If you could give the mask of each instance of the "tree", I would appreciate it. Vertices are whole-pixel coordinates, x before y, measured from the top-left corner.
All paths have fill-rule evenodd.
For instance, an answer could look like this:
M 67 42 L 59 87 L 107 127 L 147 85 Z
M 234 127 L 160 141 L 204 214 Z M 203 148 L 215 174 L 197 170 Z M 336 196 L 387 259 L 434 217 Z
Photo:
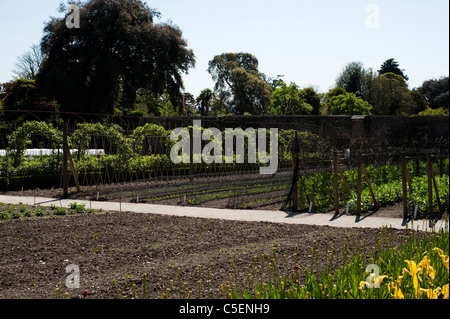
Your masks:
M 362 80 L 364 71 L 362 62 L 351 62 L 346 65 L 341 73 L 336 80 L 336 85 L 342 88 L 346 91 L 361 96 L 362 94 Z
M 270 111 L 269 113 L 275 115 L 309 115 L 313 113 L 314 108 L 310 104 L 306 102 L 305 94 L 295 83 L 291 83 L 288 87 L 283 81 L 274 91 L 272 95 Z
M 379 74 L 382 75 L 388 73 L 393 73 L 399 75 L 406 81 L 408 81 L 408 76 L 404 73 L 404 69 L 399 69 L 399 63 L 392 58 L 387 60 L 381 65 L 380 70 L 378 70 Z
M 329 103 L 329 110 L 331 115 L 371 115 L 372 106 L 361 98 L 352 93 L 345 92 L 344 94 L 335 95 L 330 98 Z
M 186 92 L 184 93 L 183 94 L 183 106 L 181 110 L 179 110 L 179 113 L 184 116 L 190 115 L 194 115 L 196 112 L 196 100 L 194 96 L 190 93 Z
M 432 79 L 424 81 L 422 85 L 418 90 L 422 93 L 428 103 L 430 108 L 434 109 L 441 108 L 449 110 L 449 77 L 442 77 L 439 79 Z
M 271 88 L 265 79 L 264 75 L 258 71 L 258 59 L 249 53 L 225 53 L 215 56 L 209 63 L 208 71 L 216 82 L 215 87 L 215 91 L 224 97 L 226 97 L 231 108 L 235 114 L 242 114 L 246 113 L 257 114 L 265 114 L 270 103 Z
M 150 8 L 140 0 L 90 0 L 80 6 L 81 28 L 66 28 L 65 18 L 53 18 L 45 25 L 41 48 L 46 57 L 42 69 L 37 78 L 38 87 L 47 95 L 57 100 L 61 105 L 61 111 L 69 111 L 112 114 L 115 103 L 125 108 L 133 108 L 139 89 L 146 89 L 156 95 L 168 93 L 172 104 L 179 109 L 182 104 L 182 92 L 183 86 L 182 75 L 195 65 L 195 58 L 192 50 L 188 49 L 186 41 L 182 37 L 182 32 L 178 27 L 170 24 L 155 24 L 153 20 L 160 13 Z
M 311 114 L 314 115 L 320 115 L 321 111 L 322 105 L 320 97 L 313 88 L 304 88 L 301 92 L 305 102 L 313 107 L 312 108 Z
M 201 116 L 207 116 L 210 110 L 211 104 L 213 98 L 213 94 L 212 90 L 207 88 L 207 89 L 202 90 L 199 96 L 197 97 L 196 102 Z
M 19 78 L 17 80 L 2 84 L 3 109 L 5 111 L 18 111 L 16 112 L 6 112 L 5 117 L 8 121 L 20 119 L 24 121 L 27 120 L 33 120 L 37 117 L 41 120 L 48 119 L 54 116 L 58 109 L 57 103 L 48 99 L 40 94 L 37 89 L 35 80 L 31 80 Z M 35 114 L 30 114 L 36 111 Z
M 335 83 L 336 87 L 342 87 L 346 92 L 353 93 L 362 98 L 367 99 L 370 95 L 373 81 L 376 76 L 371 68 L 365 69 L 362 62 L 351 62 L 346 65 L 342 71 L 338 76 Z
M 416 114 L 420 107 L 416 102 L 421 100 L 413 93 L 409 90 L 404 78 L 399 75 L 392 73 L 385 73 L 375 79 L 373 86 L 373 93 L 368 101 L 373 107 L 373 114 L 378 115 L 409 115 Z
M 26 52 L 22 55 L 18 57 L 18 60 L 16 64 L 16 69 L 12 72 L 19 78 L 30 80 L 35 80 L 38 73 L 41 70 L 44 58 L 39 45 L 33 44 L 30 49 L 30 50 Z

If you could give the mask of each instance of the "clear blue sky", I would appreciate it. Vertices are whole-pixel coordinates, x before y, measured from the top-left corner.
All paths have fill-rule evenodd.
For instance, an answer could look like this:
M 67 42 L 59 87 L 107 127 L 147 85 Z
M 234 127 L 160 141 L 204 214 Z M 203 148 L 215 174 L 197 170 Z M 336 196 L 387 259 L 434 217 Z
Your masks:
M 204 88 L 213 88 L 214 83 L 207 72 L 208 62 L 216 55 L 226 52 L 250 52 L 258 58 L 261 72 L 269 76 L 283 75 L 286 82 L 294 82 L 302 87 L 313 86 L 320 92 L 326 92 L 332 87 L 337 76 L 346 64 L 353 61 L 361 61 L 366 68 L 378 69 L 384 60 L 395 58 L 409 77 L 409 88 L 419 87 L 426 79 L 449 76 L 449 0 L 420 1 L 416 0 L 318 0 L 314 1 L 290 0 L 147 0 L 147 4 L 161 12 L 162 16 L 159 22 L 170 20 L 181 28 L 184 37 L 196 56 L 196 68 L 190 70 L 189 75 L 184 77 L 186 91 L 196 96 Z M 0 82 L 11 81 L 17 57 L 29 49 L 31 45 L 40 41 L 44 24 L 52 16 L 62 16 L 57 10 L 60 0 L 0 0 Z M 378 11 L 367 10 L 372 3 Z

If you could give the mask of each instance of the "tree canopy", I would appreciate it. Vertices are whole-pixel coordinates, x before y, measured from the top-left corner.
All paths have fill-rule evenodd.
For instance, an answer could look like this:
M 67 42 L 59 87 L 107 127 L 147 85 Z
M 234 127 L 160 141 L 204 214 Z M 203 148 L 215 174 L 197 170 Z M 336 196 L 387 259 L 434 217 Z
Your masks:
M 67 28 L 64 18 L 53 18 L 45 25 L 43 38 L 41 42 L 42 53 L 46 56 L 37 79 L 38 87 L 47 95 L 55 99 L 60 103 L 62 111 L 71 111 L 93 113 L 112 113 L 115 105 L 119 104 L 125 107 L 132 107 L 139 89 L 147 89 L 156 94 L 168 93 L 174 107 L 182 104 L 182 91 L 183 86 L 182 75 L 195 65 L 195 57 L 193 51 L 187 48 L 187 43 L 182 37 L 182 32 L 178 27 L 168 23 L 160 24 L 154 23 L 154 18 L 159 16 L 159 12 L 150 8 L 140 0 L 90 0 L 80 6 L 81 28 Z
M 425 81 L 422 85 L 418 90 L 422 93 L 426 100 L 429 104 L 430 108 L 433 109 L 441 108 L 448 111 L 449 109 L 449 104 L 450 100 L 449 93 L 449 76 L 438 79 L 432 79 Z
M 401 76 L 405 81 L 409 80 L 408 76 L 404 73 L 404 69 L 400 69 L 399 64 L 394 58 L 390 58 L 384 62 L 383 63 L 378 71 L 380 75 L 382 75 L 388 73 L 393 73 Z
M 371 115 L 372 106 L 366 101 L 352 93 L 347 92 L 341 88 L 339 88 L 332 91 L 330 95 L 328 95 L 328 100 L 327 105 L 329 110 L 329 114 L 334 115 Z
M 376 76 L 372 69 L 365 69 L 362 62 L 353 61 L 347 64 L 343 69 L 336 79 L 335 85 L 344 89 L 346 92 L 353 93 L 357 96 L 361 97 L 365 99 L 369 97 L 371 92 L 370 91 L 373 81 Z
M 232 110 L 236 114 L 242 114 L 246 113 L 257 114 L 265 114 L 269 105 L 272 92 L 270 86 L 265 79 L 264 74 L 260 73 L 258 69 L 258 61 L 256 57 L 248 53 L 225 53 L 220 55 L 215 56 L 209 63 L 208 71 L 211 75 L 213 80 L 216 81 L 215 87 L 215 91 L 219 94 L 227 98 Z
M 320 98 L 313 88 L 300 89 L 298 85 L 294 83 L 288 84 L 279 81 L 277 86 L 273 92 L 271 100 L 271 105 L 269 110 L 269 114 L 278 115 L 319 115 L 322 107 Z

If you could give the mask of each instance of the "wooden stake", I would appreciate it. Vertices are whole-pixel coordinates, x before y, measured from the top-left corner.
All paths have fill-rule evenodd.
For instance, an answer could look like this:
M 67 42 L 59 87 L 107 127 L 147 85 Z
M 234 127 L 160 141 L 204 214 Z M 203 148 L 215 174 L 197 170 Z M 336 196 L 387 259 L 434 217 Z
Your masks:
M 439 193 L 438 187 L 435 176 L 434 170 L 432 166 L 431 167 L 431 174 L 435 191 L 436 195 L 436 199 L 438 204 L 439 211 L 442 212 L 443 212 L 443 210 L 441 204 Z
M 338 165 L 338 154 L 336 150 L 334 151 L 333 152 L 333 160 L 334 180 L 334 208 L 337 215 L 339 212 L 339 186 Z
M 407 186 L 406 169 L 407 171 L 406 162 L 405 153 L 402 153 L 401 155 L 402 175 L 402 193 L 403 213 L 403 218 L 406 219 L 407 219 L 408 214 L 407 205 Z
M 362 170 L 364 174 L 366 182 L 367 182 L 370 193 L 376 209 L 379 209 L 379 205 L 378 204 L 375 196 L 373 190 L 367 171 L 366 171 L 364 163 L 362 163 Z
M 358 160 L 357 179 L 357 215 L 360 215 L 361 213 L 361 202 L 362 184 L 362 167 L 363 163 L 362 161 L 362 157 L 360 153 L 358 153 Z
M 66 123 L 64 123 L 63 128 L 63 161 L 62 165 L 63 189 L 63 197 L 67 197 L 68 195 L 68 182 L 69 184 L 68 176 L 67 163 L 68 159 L 67 152 L 68 147 L 66 147 L 67 143 L 67 127 Z
M 63 177 L 64 191 L 64 195 L 67 196 L 68 195 L 68 191 L 69 181 L 67 169 L 67 161 L 69 161 L 70 167 L 71 170 L 75 181 L 76 187 L 78 192 L 80 192 L 80 187 L 78 179 L 78 175 L 75 169 L 68 145 L 67 139 L 68 123 L 66 122 L 64 123 L 63 134 Z
M 427 155 L 427 166 L 428 186 L 428 199 L 429 213 L 429 217 L 430 219 L 434 219 L 434 215 L 433 198 L 433 175 L 432 170 L 433 172 L 432 164 L 431 155 L 429 152 Z
M 340 175 L 342 179 L 344 186 L 349 197 L 351 197 L 351 192 L 346 179 L 343 172 L 338 159 L 337 167 Z
M 297 132 L 296 130 L 293 144 L 292 155 L 292 163 L 293 177 L 292 194 L 293 206 L 292 210 L 295 212 L 298 211 L 298 158 L 298 151 L 297 136 Z
M 69 163 L 74 179 L 76 187 L 78 192 L 80 192 L 80 185 L 79 183 L 77 171 L 76 172 L 75 168 L 71 154 L 69 149 L 67 149 L 67 156 L 68 154 Z

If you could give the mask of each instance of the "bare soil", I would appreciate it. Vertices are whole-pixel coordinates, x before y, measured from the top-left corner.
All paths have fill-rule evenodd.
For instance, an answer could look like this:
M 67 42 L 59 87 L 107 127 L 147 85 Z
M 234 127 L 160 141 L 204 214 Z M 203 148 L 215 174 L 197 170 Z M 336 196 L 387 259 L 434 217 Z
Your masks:
M 133 297 L 132 285 L 136 283 L 136 298 L 142 297 L 144 272 L 148 276 L 146 284 L 147 298 L 159 299 L 173 281 L 175 297 L 179 297 L 179 282 L 197 297 L 199 277 L 202 283 L 201 298 L 221 298 L 220 285 L 234 280 L 233 260 L 236 267 L 238 285 L 242 288 L 245 282 L 248 266 L 254 265 L 255 255 L 259 263 L 264 254 L 267 274 L 267 261 L 273 258 L 274 248 L 277 253 L 279 265 L 283 272 L 289 275 L 295 265 L 294 253 L 297 252 L 297 263 L 302 269 L 300 280 L 304 279 L 304 270 L 311 266 L 311 248 L 315 240 L 319 251 L 318 269 L 322 269 L 327 257 L 326 248 L 330 251 L 332 244 L 338 252 L 353 233 L 357 241 L 365 238 L 367 247 L 375 246 L 375 233 L 380 230 L 368 229 L 347 229 L 323 226 L 292 225 L 261 222 L 256 223 L 142 214 L 126 212 L 98 212 L 58 216 L 34 217 L 0 222 L 0 298 L 13 298 L 50 299 L 55 298 L 56 287 L 60 289 L 60 299 L 67 292 L 69 298 L 84 298 L 83 293 L 87 290 L 88 298 L 103 299 Z M 66 267 L 71 264 L 78 265 L 80 272 L 80 288 L 66 288 L 66 280 L 71 273 L 66 273 Z M 390 229 L 394 243 L 405 231 Z
M 234 280 L 233 260 L 236 267 L 238 285 L 244 285 L 249 264 L 254 265 L 256 255 L 260 267 L 261 257 L 265 256 L 267 274 L 267 261 L 273 258 L 273 250 L 277 251 L 279 266 L 289 276 L 295 265 L 294 253 L 297 252 L 298 264 L 302 270 L 300 280 L 304 279 L 304 269 L 311 267 L 311 248 L 315 241 L 320 252 L 318 263 L 320 272 L 328 257 L 325 248 L 330 249 L 333 244 L 338 252 L 352 233 L 360 240 L 366 239 L 366 247 L 375 246 L 375 234 L 380 230 L 368 229 L 352 229 L 321 226 L 277 224 L 262 222 L 257 223 L 142 214 L 126 212 L 98 212 L 90 214 L 79 214 L 0 221 L 0 298 L 43 298 L 48 299 L 55 298 L 56 287 L 60 289 L 60 299 L 67 293 L 69 298 L 83 298 L 84 290 L 88 291 L 88 298 L 103 299 L 133 297 L 133 284 L 136 284 L 136 298 L 143 297 L 143 276 L 147 273 L 146 298 L 159 299 L 170 287 L 173 279 L 174 297 L 187 297 L 183 293 L 179 296 L 179 285 L 186 286 L 187 291 L 191 290 L 194 297 L 198 295 L 198 280 L 201 280 L 201 298 L 222 298 L 220 286 Z M 106 185 L 95 187 L 83 187 L 80 193 L 71 187 L 68 199 L 96 200 L 96 193 L 100 192 L 100 200 L 136 202 L 136 193 L 148 189 L 161 190 L 165 187 L 184 185 L 188 187 L 192 180 Z M 196 205 L 204 207 L 225 208 L 238 208 L 246 200 L 246 195 L 208 200 Z M 5 193 L 9 195 L 59 198 L 63 195 L 61 189 L 40 190 L 36 189 Z M 80 288 L 66 288 L 66 279 L 72 274 L 66 272 L 66 267 L 73 264 L 78 266 L 80 271 Z M 365 215 L 402 218 L 402 206 L 397 204 Z M 186 205 L 181 190 L 177 197 L 159 200 L 157 204 Z M 258 205 L 258 209 L 280 210 L 282 202 Z M 283 190 L 272 194 L 264 193 L 251 195 L 251 199 L 283 195 Z M 405 231 L 391 229 L 394 243 Z M 153 197 L 142 194 L 140 201 L 150 201 Z M 221 181 L 212 181 L 220 185 Z

